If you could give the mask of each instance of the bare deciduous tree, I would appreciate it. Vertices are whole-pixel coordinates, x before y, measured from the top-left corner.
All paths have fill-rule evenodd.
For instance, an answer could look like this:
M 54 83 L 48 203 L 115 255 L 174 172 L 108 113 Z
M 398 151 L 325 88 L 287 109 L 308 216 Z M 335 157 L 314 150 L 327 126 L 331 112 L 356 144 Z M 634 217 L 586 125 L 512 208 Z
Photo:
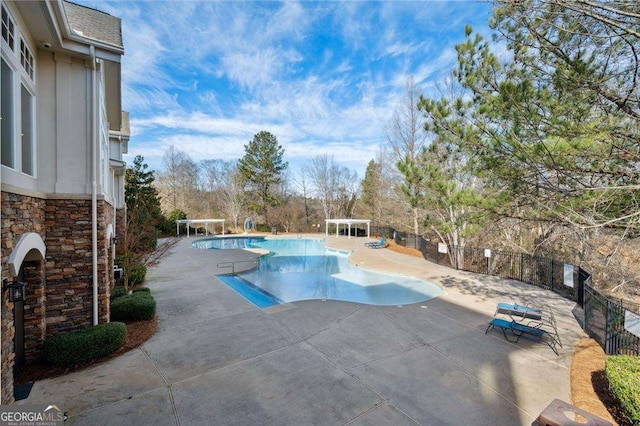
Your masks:
M 424 130 L 424 118 L 418 107 L 420 97 L 414 84 L 413 78 L 409 78 L 406 85 L 405 93 L 396 108 L 392 118 L 384 130 L 390 159 L 394 165 L 403 162 L 415 163 L 428 142 L 427 135 Z M 409 204 L 412 213 L 413 225 L 413 233 L 419 234 L 420 228 L 419 224 L 420 210 L 418 205 L 404 198 L 405 202 Z M 414 187 L 421 179 L 405 179 L 402 185 L 410 194 L 421 193 L 421 188 Z
M 357 200 L 359 182 L 357 172 L 352 171 L 345 167 L 341 167 L 335 162 L 333 158 L 323 154 L 312 159 L 308 169 L 308 175 L 311 183 L 318 198 L 320 199 L 325 219 L 334 218 L 338 216 L 351 217 Z
M 197 203 L 200 201 L 197 195 L 199 183 L 199 169 L 197 164 L 185 153 L 177 149 L 173 146 L 170 146 L 165 153 L 163 159 L 163 169 L 159 175 L 157 181 L 157 185 L 161 198 L 162 205 L 165 212 L 170 212 L 178 209 L 186 212 L 191 211 L 198 210 Z
M 238 229 L 241 214 L 245 211 L 244 206 L 244 182 L 237 168 L 237 164 L 234 162 L 219 160 L 205 160 L 201 162 L 203 178 L 208 195 L 215 203 L 216 208 L 221 211 L 232 220 L 234 228 Z

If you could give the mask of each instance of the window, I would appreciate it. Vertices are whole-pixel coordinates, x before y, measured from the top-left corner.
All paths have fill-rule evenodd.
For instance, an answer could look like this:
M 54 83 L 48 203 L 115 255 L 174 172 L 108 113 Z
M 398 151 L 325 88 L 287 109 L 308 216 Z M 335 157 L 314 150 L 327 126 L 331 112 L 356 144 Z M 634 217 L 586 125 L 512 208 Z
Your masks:
M 1 119 L 0 123 L 1 131 L 1 163 L 6 166 L 14 168 L 15 154 L 14 145 L 15 141 L 14 134 L 14 119 L 15 117 L 13 100 L 14 76 L 13 72 L 3 58 L 1 65 L 1 96 L 0 115 Z
M 21 142 L 22 172 L 34 176 L 34 168 L 33 164 L 34 160 L 34 151 L 33 144 L 34 140 L 33 135 L 33 129 L 34 125 L 33 118 L 33 108 L 34 106 L 33 97 L 24 85 L 22 85 L 21 94 L 21 122 L 22 140 Z
M 1 82 L 0 93 L 0 125 L 1 143 L 0 162 L 2 166 L 35 177 L 36 173 L 36 122 L 35 118 L 36 110 L 36 86 L 35 82 L 36 64 L 32 48 L 29 44 L 29 37 L 16 22 L 12 16 L 9 7 L 2 1 L 1 8 L 1 21 L 2 39 L 0 47 L 2 53 L 0 78 Z
M 14 23 L 11 18 L 6 8 L 2 5 L 1 17 L 2 15 L 2 27 L 1 31 L 3 40 L 7 43 L 11 50 L 14 50 L 15 28 Z
M 20 61 L 23 67 L 31 79 L 33 80 L 34 76 L 34 59 L 32 54 L 26 43 L 21 38 L 20 43 Z

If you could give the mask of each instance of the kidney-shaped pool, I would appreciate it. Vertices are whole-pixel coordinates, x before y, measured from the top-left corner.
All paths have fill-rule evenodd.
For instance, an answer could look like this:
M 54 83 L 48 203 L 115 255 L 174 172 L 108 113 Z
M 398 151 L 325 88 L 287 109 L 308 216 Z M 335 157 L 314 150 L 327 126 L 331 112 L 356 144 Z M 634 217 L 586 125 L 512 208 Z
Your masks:
M 430 282 L 406 276 L 387 274 L 365 270 L 349 263 L 347 257 L 349 253 L 325 248 L 323 239 L 273 239 L 258 237 L 227 237 L 200 240 L 193 243 L 194 247 L 204 249 L 258 248 L 268 250 L 270 254 L 262 257 L 255 269 L 235 275 L 220 275 L 216 277 L 260 308 L 282 303 L 316 299 L 325 300 L 336 300 L 375 305 L 402 305 L 426 301 L 438 296 L 442 292 L 441 288 Z

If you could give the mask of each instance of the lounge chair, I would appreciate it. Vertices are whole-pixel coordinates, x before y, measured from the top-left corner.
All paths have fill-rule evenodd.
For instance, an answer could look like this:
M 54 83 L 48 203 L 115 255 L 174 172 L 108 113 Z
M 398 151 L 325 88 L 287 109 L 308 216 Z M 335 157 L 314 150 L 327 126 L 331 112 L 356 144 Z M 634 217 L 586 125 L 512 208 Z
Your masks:
M 520 338 L 524 336 L 536 341 L 544 343 L 548 345 L 557 356 L 558 354 L 556 337 L 541 327 L 541 323 L 537 322 L 531 322 L 529 325 L 520 323 L 513 320 L 511 321 L 500 318 L 493 318 L 490 322 L 485 332 L 486 335 L 490 329 L 496 327 L 501 329 L 506 340 L 512 343 L 517 343 Z
M 539 308 L 534 307 L 527 305 L 520 305 L 513 303 L 498 303 L 495 315 L 498 314 L 502 314 L 512 316 L 517 316 L 526 319 L 541 320 L 543 315 L 543 310 Z
M 372 248 L 380 248 L 385 247 L 386 243 L 386 237 L 382 237 L 380 241 L 378 242 L 369 242 L 365 243 L 365 246 Z

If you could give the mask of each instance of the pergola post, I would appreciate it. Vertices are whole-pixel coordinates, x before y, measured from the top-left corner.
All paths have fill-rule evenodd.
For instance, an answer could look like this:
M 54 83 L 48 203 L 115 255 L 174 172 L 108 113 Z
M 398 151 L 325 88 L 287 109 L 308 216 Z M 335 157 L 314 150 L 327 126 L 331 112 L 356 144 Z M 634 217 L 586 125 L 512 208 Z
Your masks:
M 329 236 L 328 228 L 329 224 L 336 224 L 336 237 L 339 237 L 340 225 L 343 225 L 343 229 L 347 231 L 347 235 L 350 240 L 351 233 L 351 224 L 367 224 L 367 237 L 370 238 L 370 219 L 325 219 L 325 236 Z

